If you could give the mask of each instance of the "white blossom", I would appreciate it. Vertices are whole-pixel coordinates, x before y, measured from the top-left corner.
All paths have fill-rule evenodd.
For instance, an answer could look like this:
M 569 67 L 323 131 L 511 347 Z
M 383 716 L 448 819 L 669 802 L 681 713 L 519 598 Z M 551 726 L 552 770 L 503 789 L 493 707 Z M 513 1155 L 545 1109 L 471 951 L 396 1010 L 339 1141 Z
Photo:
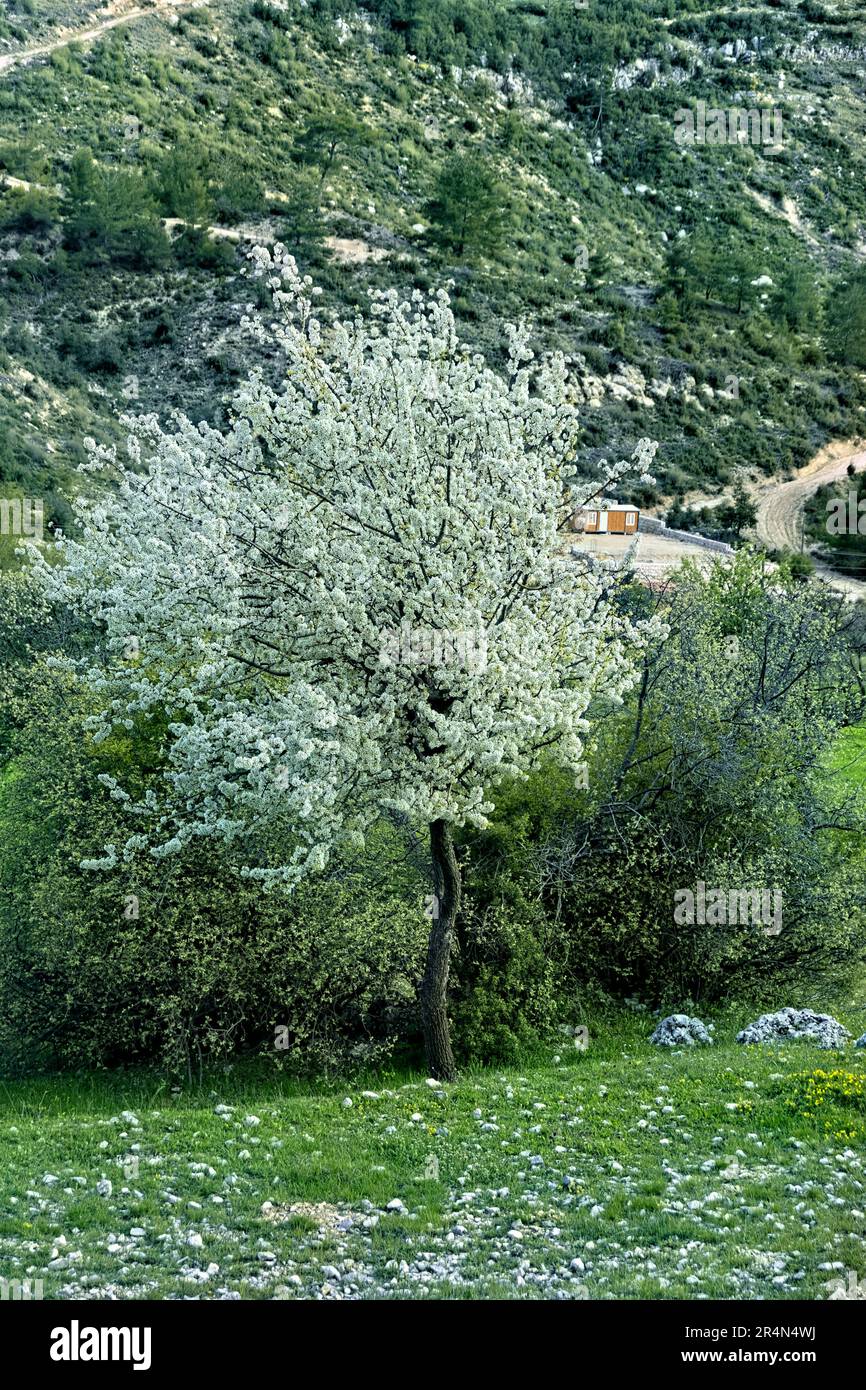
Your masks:
M 286 354 L 286 376 L 275 390 L 257 370 L 237 396 L 232 424 L 223 431 L 176 414 L 166 426 L 151 416 L 131 420 L 128 462 L 92 444 L 91 465 L 115 471 L 115 490 L 77 506 L 81 536 L 60 538 L 60 564 L 41 564 L 47 589 L 76 605 L 104 628 L 108 658 L 84 672 L 100 701 L 94 736 L 144 721 L 166 731 L 163 784 L 126 809 L 137 821 L 125 851 L 170 855 L 200 835 L 234 841 L 266 825 L 282 848 L 276 862 L 251 855 L 244 872 L 269 884 L 324 867 L 335 843 L 359 838 L 386 811 L 420 822 L 485 823 L 499 778 L 524 775 L 552 756 L 569 765 L 580 763 L 593 700 L 620 700 L 633 679 L 632 653 L 648 639 L 648 627 L 620 616 L 612 600 L 616 576 L 593 573 L 570 559 L 566 519 L 599 486 L 567 487 L 578 438 L 577 391 L 561 354 L 536 360 L 523 327 L 510 328 L 508 370 L 500 377 L 460 342 L 446 292 L 404 301 L 395 289 L 373 296 L 369 320 L 320 321 L 312 313 L 313 286 L 282 248 L 253 247 L 253 269 L 273 287 L 274 322 L 247 318 L 248 329 Z M 468 633 L 484 660 L 381 660 L 384 643 L 406 630 L 442 636 L 416 651 L 464 650 Z M 646 470 L 656 446 L 642 439 L 632 458 L 610 468 L 606 482 Z M 109 847 L 103 864 L 116 863 L 118 849 Z

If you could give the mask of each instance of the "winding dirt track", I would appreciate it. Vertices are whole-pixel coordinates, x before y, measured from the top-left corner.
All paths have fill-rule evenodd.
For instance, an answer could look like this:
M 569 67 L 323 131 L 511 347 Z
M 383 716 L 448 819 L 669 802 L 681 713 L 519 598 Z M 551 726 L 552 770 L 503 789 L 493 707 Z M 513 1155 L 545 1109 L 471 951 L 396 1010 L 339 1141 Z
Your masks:
M 866 449 L 862 448 L 864 441 L 855 439 L 851 441 L 836 441 L 822 450 L 790 482 L 765 485 L 756 495 L 758 510 L 755 530 L 759 539 L 770 548 L 797 550 L 801 547 L 804 503 L 819 487 L 844 478 L 850 464 L 858 474 L 866 469 Z M 818 571 L 829 584 L 852 597 L 866 598 L 866 582 L 844 577 L 822 565 L 817 565 Z
M 116 7 L 117 12 L 98 24 L 86 29 L 63 31 L 62 35 L 44 44 L 0 56 L 0 75 L 11 71 L 14 67 L 40 57 L 44 57 L 74 42 L 85 43 L 94 41 L 108 30 L 140 18 L 169 14 L 183 9 L 202 5 L 207 0 L 156 0 L 155 4 L 147 6 L 136 5 L 122 10 Z

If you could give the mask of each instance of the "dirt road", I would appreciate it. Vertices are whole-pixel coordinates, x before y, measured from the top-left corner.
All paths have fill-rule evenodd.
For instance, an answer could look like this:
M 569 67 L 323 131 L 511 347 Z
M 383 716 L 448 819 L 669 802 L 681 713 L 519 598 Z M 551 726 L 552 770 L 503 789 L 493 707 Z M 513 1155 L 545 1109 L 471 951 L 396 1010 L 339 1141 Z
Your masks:
M 756 527 L 757 536 L 767 547 L 797 551 L 801 548 L 804 503 L 819 487 L 845 478 L 850 464 L 858 474 L 866 470 L 866 451 L 863 439 L 836 441 L 822 449 L 790 482 L 765 484 L 756 493 L 758 508 Z M 825 566 L 817 565 L 818 571 L 829 584 L 852 597 L 866 598 L 866 582 L 843 577 Z
M 156 0 L 155 4 L 145 6 L 141 5 L 123 6 L 122 0 L 111 7 L 114 13 L 100 23 L 89 28 L 76 30 L 66 29 L 49 42 L 0 56 L 0 75 L 7 73 L 17 66 L 37 58 L 46 56 L 74 42 L 85 43 L 94 41 L 110 29 L 143 17 L 158 15 L 163 16 L 185 9 L 203 5 L 208 0 Z
M 855 439 L 848 441 L 835 441 L 824 448 L 788 482 L 763 481 L 752 486 L 752 494 L 757 506 L 756 536 L 767 548 L 800 551 L 804 501 L 819 487 L 846 477 L 849 464 L 853 464 L 856 473 L 866 472 L 866 440 Z M 607 537 L 601 538 L 585 537 L 579 546 L 616 559 L 623 557 L 630 544 L 637 539 L 636 571 L 648 580 L 661 579 L 687 557 L 694 559 L 702 568 L 712 564 L 719 554 L 677 539 L 642 533 L 636 538 Z M 866 599 L 866 582 L 849 578 L 820 563 L 816 563 L 816 571 L 831 587 L 851 598 Z M 703 506 L 721 500 L 695 496 L 693 502 Z

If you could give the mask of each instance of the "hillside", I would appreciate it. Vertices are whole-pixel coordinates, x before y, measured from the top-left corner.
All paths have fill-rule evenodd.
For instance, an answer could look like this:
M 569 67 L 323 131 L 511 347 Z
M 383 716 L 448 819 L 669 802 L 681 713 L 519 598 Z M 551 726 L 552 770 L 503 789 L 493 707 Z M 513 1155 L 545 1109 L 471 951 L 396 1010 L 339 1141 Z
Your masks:
M 466 335 L 495 362 L 502 360 L 502 320 L 529 317 L 540 352 L 557 346 L 583 362 L 584 430 L 579 468 L 628 449 L 643 434 L 660 439 L 656 487 L 637 488 L 635 500 L 650 507 L 728 492 L 739 468 L 756 477 L 802 465 L 826 440 L 864 434 L 866 342 L 856 316 L 866 242 L 864 148 L 866 23 L 853 6 L 784 3 L 712 9 L 663 0 L 582 8 L 565 3 L 435 4 L 426 0 L 378 0 L 362 11 L 334 0 L 214 0 L 208 4 L 80 5 L 14 0 L 0 26 L 0 208 L 3 308 L 0 320 L 0 494 L 44 496 L 51 522 L 61 524 L 84 437 L 116 438 L 121 410 L 181 410 L 213 420 L 255 356 L 237 327 L 254 290 L 242 272 L 251 241 L 283 239 L 335 309 L 362 309 L 369 287 L 424 288 L 449 282 Z M 676 112 L 758 106 L 776 112 L 781 145 L 678 143 Z M 449 218 L 442 215 L 442 171 L 451 171 Z M 455 235 L 453 213 L 462 198 L 468 236 Z M 477 175 L 454 191 L 454 169 L 462 165 Z M 102 36 L 70 39 L 110 22 Z

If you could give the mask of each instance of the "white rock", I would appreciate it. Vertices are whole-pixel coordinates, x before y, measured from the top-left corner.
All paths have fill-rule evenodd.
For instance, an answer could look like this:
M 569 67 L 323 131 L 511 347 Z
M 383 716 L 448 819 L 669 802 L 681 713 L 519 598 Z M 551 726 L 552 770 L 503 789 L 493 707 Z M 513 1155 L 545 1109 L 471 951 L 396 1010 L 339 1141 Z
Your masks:
M 773 1014 L 762 1015 L 737 1035 L 737 1042 L 747 1044 L 768 1043 L 793 1039 L 813 1039 L 820 1048 L 834 1049 L 843 1047 L 850 1034 L 839 1022 L 829 1015 L 816 1013 L 808 1009 L 797 1010 L 791 1007 L 785 1007 Z
M 648 1040 L 656 1046 L 674 1047 L 712 1044 L 712 1039 L 707 1028 L 701 1020 L 682 1014 L 668 1016 L 661 1020 Z

